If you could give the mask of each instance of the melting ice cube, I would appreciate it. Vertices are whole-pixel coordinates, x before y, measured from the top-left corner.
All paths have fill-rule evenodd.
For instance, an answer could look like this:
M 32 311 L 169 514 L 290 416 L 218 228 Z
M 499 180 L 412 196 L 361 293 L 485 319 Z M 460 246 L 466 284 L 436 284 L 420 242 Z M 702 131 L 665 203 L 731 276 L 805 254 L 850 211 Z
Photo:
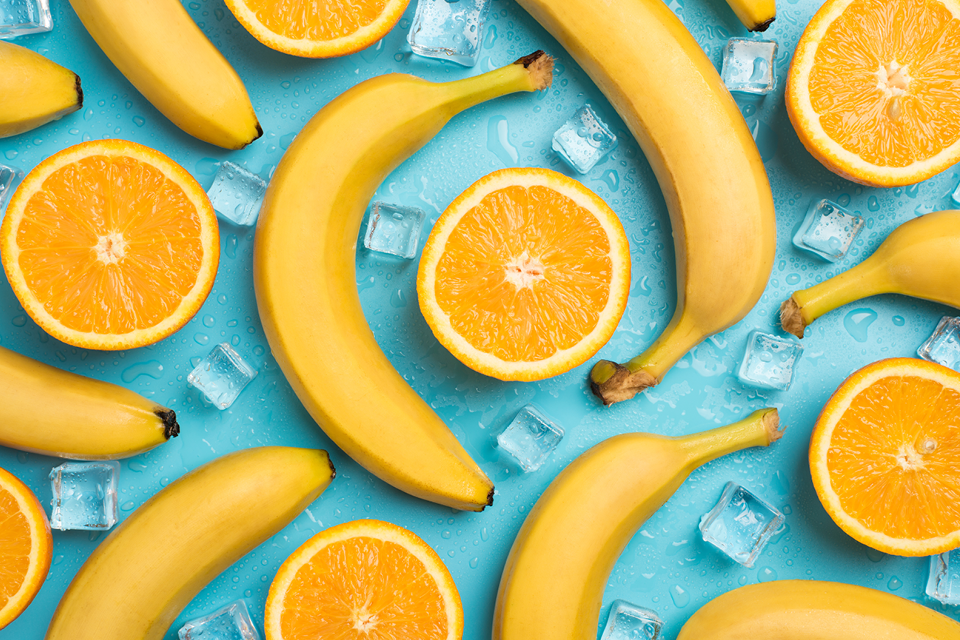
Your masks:
M 663 623 L 655 612 L 632 604 L 623 600 L 616 600 L 612 603 L 601 640 L 658 640 Z
M 790 386 L 794 369 L 803 349 L 802 345 L 794 340 L 768 334 L 755 330 L 749 335 L 744 357 L 738 372 L 738 378 L 744 383 L 761 388 L 787 390 Z
M 774 41 L 737 38 L 731 38 L 724 47 L 721 74 L 722 80 L 730 91 L 761 95 L 765 95 L 773 90 L 776 82 L 775 61 L 778 44 Z
M 10 38 L 22 35 L 50 31 L 53 25 L 48 0 L 0 0 L 0 38 Z
M 717 547 L 737 562 L 747 567 L 751 567 L 769 540 L 784 522 L 784 515 L 778 510 L 746 489 L 733 482 L 728 482 L 725 486 L 719 501 L 715 507 L 701 518 L 699 526 L 703 539 Z
M 529 472 L 539 469 L 553 450 L 557 447 L 564 434 L 563 429 L 551 421 L 532 405 L 524 406 L 506 429 L 497 436 L 498 445 L 517 459 L 523 470 Z
M 923 359 L 940 364 L 960 372 L 960 317 L 943 317 L 939 322 L 934 332 L 919 348 L 917 353 Z
M 930 557 L 928 580 L 925 591 L 927 596 L 949 605 L 960 605 L 960 548 Z
M 250 617 L 246 603 L 242 600 L 237 600 L 206 616 L 187 622 L 179 631 L 179 640 L 260 640 L 260 637 Z
M 552 147 L 569 165 L 582 174 L 588 173 L 600 160 L 617 146 L 617 138 L 589 105 L 585 104 L 553 135 Z
M 476 65 L 479 57 L 484 26 L 492 0 L 418 0 L 415 16 L 407 38 L 413 52 L 421 56 L 453 61 L 464 66 L 472 67 Z
M 812 202 L 793 240 L 795 246 L 813 253 L 831 262 L 836 262 L 844 257 L 864 225 L 863 218 L 842 208 L 841 206 L 826 200 Z
M 16 184 L 24 175 L 23 171 L 19 169 L 0 164 L 0 214 L 3 213 Z M 1 7 L 3 0 L 0 0 Z
M 230 407 L 242 391 L 256 376 L 258 372 L 245 362 L 229 344 L 221 343 L 214 348 L 197 366 L 188 376 L 188 382 L 202 392 L 220 410 Z
M 244 226 L 251 226 L 256 222 L 267 186 L 265 181 L 258 176 L 229 161 L 225 161 L 220 163 L 212 185 L 207 193 L 216 212 L 234 224 Z
M 419 239 L 425 218 L 425 213 L 419 208 L 402 206 L 376 201 L 372 203 L 368 216 L 366 232 L 364 238 L 364 246 L 371 250 L 394 255 L 407 259 L 415 258 L 419 245 Z
M 117 521 L 117 489 L 120 466 L 117 461 L 106 462 L 67 462 L 56 467 L 49 474 L 53 496 L 50 524 L 51 528 L 61 530 L 109 530 Z

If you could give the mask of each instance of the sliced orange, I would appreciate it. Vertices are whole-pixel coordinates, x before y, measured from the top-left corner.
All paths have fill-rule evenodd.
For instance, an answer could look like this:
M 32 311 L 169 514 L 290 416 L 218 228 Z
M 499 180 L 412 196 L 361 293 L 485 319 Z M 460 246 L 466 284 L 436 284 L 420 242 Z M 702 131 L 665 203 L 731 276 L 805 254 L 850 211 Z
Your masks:
M 474 370 L 504 380 L 539 380 L 565 372 L 589 359 L 610 339 L 625 309 L 630 281 L 630 256 L 627 237 L 617 216 L 603 200 L 579 182 L 552 170 L 536 168 L 508 168 L 489 174 L 473 184 L 450 204 L 434 227 L 424 247 L 416 283 L 421 310 L 437 339 L 459 360 Z
M 45 513 L 36 497 L 24 483 L 4 469 L 0 469 L 0 629 L 6 627 L 26 609 L 40 589 L 48 573 L 52 555 L 52 536 Z
M 49 157 L 28 174 L 12 197 L 0 230 L 0 259 L 15 294 L 31 318 L 53 337 L 77 347 L 111 350 L 132 348 L 154 343 L 179 329 L 198 311 L 212 287 L 219 260 L 219 233 L 215 214 L 205 191 L 182 167 L 156 150 L 125 140 L 104 140 L 81 143 Z
M 294 0 L 226 0 L 226 4 L 241 24 L 264 45 L 281 52 L 302 57 L 325 58 L 342 56 L 357 52 L 380 40 L 399 21 L 410 0 Z
M 852 374 L 829 399 L 813 430 L 809 458 L 814 487 L 827 512 L 844 531 L 861 543 L 890 554 L 905 556 L 930 556 L 960 546 L 960 374 L 940 365 L 912 358 L 892 358 L 869 365 Z
M 387 522 L 375 520 L 359 520 L 331 527 L 303 543 L 280 567 L 267 596 L 264 625 L 267 640 L 315 640 L 321 638 L 343 640 L 381 640 L 404 639 L 429 640 L 459 640 L 463 634 L 463 611 L 458 591 L 449 572 L 435 551 L 412 532 Z
M 856 182 L 876 186 L 896 186 L 916 183 L 942 171 L 960 160 L 960 19 L 960 0 L 828 0 L 817 12 L 800 38 L 790 67 L 785 99 L 789 118 L 806 148 L 831 171 Z

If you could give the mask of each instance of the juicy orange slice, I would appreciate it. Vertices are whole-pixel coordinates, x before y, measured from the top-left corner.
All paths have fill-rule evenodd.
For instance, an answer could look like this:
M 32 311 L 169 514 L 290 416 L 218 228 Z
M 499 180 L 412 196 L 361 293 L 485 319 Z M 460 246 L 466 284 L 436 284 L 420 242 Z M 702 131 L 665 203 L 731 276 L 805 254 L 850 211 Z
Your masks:
M 505 380 L 538 380 L 563 373 L 589 359 L 610 339 L 625 309 L 630 279 L 630 257 L 627 239 L 619 219 L 603 200 L 579 182 L 551 170 L 535 168 L 508 168 L 479 179 L 451 203 L 434 227 L 424 247 L 416 285 L 421 309 L 436 338 L 463 363 L 481 373 Z
M 957 70 L 960 66 L 960 2 L 953 0 L 828 0 L 811 20 L 797 45 L 789 72 L 786 93 L 787 113 L 805 147 L 829 169 L 853 181 L 874 186 L 895 186 L 917 183 L 960 161 L 960 93 L 957 89 Z
M 26 485 L 7 471 L 0 469 L 0 629 L 4 628 L 23 612 L 41 588 L 50 567 L 52 554 L 52 537 L 46 515 L 36 497 Z
M 264 626 L 267 640 L 314 640 L 321 638 L 344 640 L 383 640 L 405 638 L 421 640 L 459 640 L 463 634 L 463 613 L 459 595 L 450 573 L 434 550 L 413 533 L 390 523 L 376 520 L 359 520 L 335 526 L 316 535 L 301 546 L 281 566 L 267 595 Z
M 154 343 L 182 327 L 199 309 L 212 287 L 219 259 L 219 234 L 215 213 L 202 187 L 181 167 L 160 152 L 123 139 L 85 142 L 50 156 L 27 175 L 12 198 L 0 230 L 0 258 L 16 296 L 29 315 L 49 334 L 73 346 L 95 349 L 126 349 Z
M 254 37 L 267 46 L 281 52 L 304 57 L 321 58 L 344 56 L 364 49 L 382 38 L 399 21 L 410 0 L 325 0 L 319 3 L 314 0 L 226 0 L 226 4 L 240 22 Z
M 814 487 L 827 512 L 844 531 L 862 543 L 886 553 L 905 556 L 929 556 L 960 546 L 960 374 L 945 367 L 918 359 L 896 358 L 873 363 L 852 374 L 836 391 L 822 411 L 812 435 L 809 457 Z

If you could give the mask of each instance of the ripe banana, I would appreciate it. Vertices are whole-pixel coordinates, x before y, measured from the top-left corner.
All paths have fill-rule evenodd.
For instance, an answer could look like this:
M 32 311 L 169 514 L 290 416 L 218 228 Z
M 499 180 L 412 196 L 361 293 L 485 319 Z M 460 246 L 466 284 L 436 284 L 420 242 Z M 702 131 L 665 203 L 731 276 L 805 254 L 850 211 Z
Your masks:
M 928 608 L 892 594 L 864 587 L 838 583 L 807 580 L 784 580 L 745 586 L 724 594 L 707 603 L 690 618 L 680 631 L 677 640 L 753 640 L 767 638 L 781 640 L 955 640 L 960 638 L 960 624 L 949 618 Z
M 656 343 L 624 366 L 601 359 L 590 374 L 591 388 L 607 405 L 634 397 L 636 393 L 659 382 L 668 370 L 688 351 L 710 335 L 731 326 L 746 315 L 762 295 L 772 267 L 775 249 L 775 220 L 772 196 L 762 161 L 740 111 L 710 61 L 687 30 L 661 0 L 518 0 L 572 55 L 605 94 L 639 142 L 663 190 L 675 237 L 678 285 L 676 314 Z
M 240 149 L 261 136 L 262 131 L 244 85 L 235 71 L 194 22 L 178 0 L 69 0 L 87 30 L 103 51 L 129 81 L 162 113 L 185 132 L 199 139 L 227 149 Z
M 355 247 L 364 212 L 379 183 L 402 161 L 428 142 L 453 115 L 480 102 L 513 92 L 545 89 L 552 78 L 552 59 L 541 51 L 486 74 L 447 83 L 432 83 L 406 74 L 389 74 L 364 81 L 330 102 L 310 120 L 284 154 L 268 187 L 259 218 L 254 251 L 254 283 L 260 317 L 272 351 L 291 386 L 312 417 L 338 446 L 375 476 L 412 495 L 463 510 L 480 511 L 492 501 L 493 485 L 440 419 L 395 370 L 377 345 L 362 312 L 355 280 Z
M 557 476 L 531 510 L 515 540 L 502 575 L 494 615 L 492 640 L 595 640 L 603 592 L 617 559 L 638 528 L 672 495 L 694 469 L 719 456 L 751 446 L 767 446 L 781 437 L 777 409 L 763 409 L 736 423 L 680 439 L 644 433 L 629 433 L 609 438 L 582 454 Z
M 31 452 L 74 459 L 91 460 L 115 459 L 133 456 L 153 448 L 178 435 L 179 427 L 174 412 L 122 387 L 61 370 L 0 347 L 0 445 Z
M 206 584 L 237 560 L 283 528 L 320 495 L 336 474 L 325 451 L 280 447 L 260 447 L 227 454 L 192 471 L 157 493 L 120 524 L 93 552 L 68 587 L 55 612 L 46 635 L 46 640 L 161 640 L 176 617 Z
M 33 129 L 82 108 L 83 98 L 80 79 L 75 73 L 28 49 L 11 43 L 0 41 L 0 68 L 4 69 L 0 77 L 0 138 L 16 135 Z
M 775 0 L 726 0 L 744 26 L 751 32 L 762 32 L 767 30 L 776 17 L 776 9 Z
M 784 330 L 802 338 L 806 327 L 820 316 L 843 305 L 869 296 L 886 293 L 898 293 L 960 308 L 960 230 L 960 211 L 940 211 L 910 220 L 894 230 L 870 257 L 851 269 L 808 289 L 797 291 L 781 305 L 780 314 L 781 324 Z

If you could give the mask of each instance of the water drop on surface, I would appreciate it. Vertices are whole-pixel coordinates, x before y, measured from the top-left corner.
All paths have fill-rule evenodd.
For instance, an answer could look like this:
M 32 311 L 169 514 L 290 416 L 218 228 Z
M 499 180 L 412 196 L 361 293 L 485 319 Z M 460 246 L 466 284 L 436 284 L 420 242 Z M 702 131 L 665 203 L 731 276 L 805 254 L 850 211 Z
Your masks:
M 514 166 L 518 161 L 519 155 L 518 151 L 509 141 L 509 126 L 506 117 L 499 115 L 497 116 L 492 116 L 488 122 L 487 133 L 487 148 L 506 166 Z
M 848 333 L 858 342 L 865 343 L 868 338 L 868 328 L 877 318 L 877 313 L 871 309 L 859 308 L 851 311 L 844 317 L 843 324 Z
M 673 585 L 670 589 L 670 595 L 674 603 L 678 608 L 682 608 L 688 605 L 690 601 L 690 595 L 683 588 L 678 585 Z

